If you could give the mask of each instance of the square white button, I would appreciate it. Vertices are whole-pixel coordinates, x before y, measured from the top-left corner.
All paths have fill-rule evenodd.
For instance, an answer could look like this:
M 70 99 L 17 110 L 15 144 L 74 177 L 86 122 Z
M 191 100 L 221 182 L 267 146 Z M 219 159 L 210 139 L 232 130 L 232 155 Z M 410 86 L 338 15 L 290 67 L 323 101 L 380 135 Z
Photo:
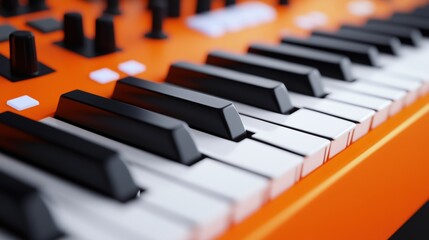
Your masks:
M 108 68 L 103 68 L 98 70 L 97 70 L 90 73 L 90 78 L 95 81 L 101 84 L 105 84 L 110 82 L 118 80 L 120 76 L 119 75 L 118 73 Z
M 133 60 L 130 60 L 119 64 L 118 69 L 123 72 L 131 76 L 136 75 L 145 71 L 146 70 L 146 66 L 143 64 L 137 61 Z
M 19 111 L 21 111 L 35 106 L 39 105 L 39 101 L 28 96 L 29 95 L 25 95 L 20 97 L 12 99 L 7 101 L 7 105 Z

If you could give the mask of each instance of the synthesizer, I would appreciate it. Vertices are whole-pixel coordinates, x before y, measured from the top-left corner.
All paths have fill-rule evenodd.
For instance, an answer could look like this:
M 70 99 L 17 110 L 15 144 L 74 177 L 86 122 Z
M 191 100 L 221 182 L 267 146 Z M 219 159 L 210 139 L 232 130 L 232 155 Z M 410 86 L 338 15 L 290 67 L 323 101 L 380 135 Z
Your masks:
M 0 0 L 0 239 L 10 240 L 19 239 L 44 240 L 63 239 L 110 240 L 225 239 L 388 239 L 429 199 L 429 149 L 426 145 L 429 131 L 429 2 L 421 0 L 302 0 L 27 0 Z

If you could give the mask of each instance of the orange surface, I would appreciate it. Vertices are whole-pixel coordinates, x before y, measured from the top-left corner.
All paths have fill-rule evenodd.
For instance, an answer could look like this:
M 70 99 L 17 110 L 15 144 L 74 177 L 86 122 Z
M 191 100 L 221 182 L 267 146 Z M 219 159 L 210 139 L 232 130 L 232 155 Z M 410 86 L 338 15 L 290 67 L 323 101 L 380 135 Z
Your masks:
M 425 146 L 429 137 L 429 97 L 426 96 L 363 138 L 300 182 L 277 199 L 269 203 L 258 212 L 241 224 L 233 228 L 220 239 L 285 239 L 336 239 L 384 239 L 391 235 L 429 196 L 429 148 Z M 147 67 L 147 71 L 137 76 L 156 81 L 163 81 L 171 61 L 186 60 L 194 62 L 203 62 L 208 51 L 218 48 L 243 53 L 250 42 L 278 42 L 280 34 L 307 35 L 307 31 L 297 28 L 294 24 L 294 17 L 314 11 L 320 11 L 328 15 L 328 22 L 325 29 L 334 29 L 341 23 L 361 23 L 366 19 L 350 15 L 347 10 L 347 0 L 291 0 L 291 7 L 279 7 L 277 21 L 230 34 L 220 38 L 209 38 L 187 28 L 184 21 L 193 12 L 195 1 L 184 0 L 183 18 L 177 19 L 167 19 L 165 29 L 171 37 L 166 41 L 156 41 L 143 38 L 143 34 L 149 29 L 150 15 L 145 9 L 146 1 L 134 0 L 123 0 L 122 5 L 125 14 L 115 18 L 118 47 L 123 48 L 121 52 L 92 59 L 87 59 L 51 44 L 63 38 L 61 32 L 46 34 L 36 33 L 39 60 L 56 70 L 54 74 L 14 84 L 0 77 L 0 111 L 15 111 L 6 105 L 7 100 L 24 95 L 28 95 L 40 101 L 40 105 L 18 113 L 35 119 L 39 119 L 53 114 L 59 97 L 62 93 L 76 89 L 80 89 L 110 97 L 115 83 L 101 85 L 89 79 L 89 72 L 102 68 L 107 67 L 119 72 L 117 67 L 119 63 L 133 59 L 144 63 Z M 32 30 L 24 24 L 29 19 L 50 16 L 60 19 L 65 11 L 81 11 L 84 15 L 86 36 L 93 36 L 95 18 L 100 15 L 103 8 L 102 1 L 89 2 L 74 0 L 47 0 L 52 10 L 8 19 L 0 18 L 0 22 L 8 22 L 20 29 Z M 375 16 L 382 17 L 397 9 L 404 10 L 410 9 L 423 1 L 416 0 L 400 1 L 385 1 L 379 0 L 374 2 L 376 6 Z M 8 55 L 8 43 L 0 43 L 0 54 Z M 265 2 L 274 4 L 278 0 L 266 0 Z M 216 6 L 220 5 L 222 1 L 216 1 Z

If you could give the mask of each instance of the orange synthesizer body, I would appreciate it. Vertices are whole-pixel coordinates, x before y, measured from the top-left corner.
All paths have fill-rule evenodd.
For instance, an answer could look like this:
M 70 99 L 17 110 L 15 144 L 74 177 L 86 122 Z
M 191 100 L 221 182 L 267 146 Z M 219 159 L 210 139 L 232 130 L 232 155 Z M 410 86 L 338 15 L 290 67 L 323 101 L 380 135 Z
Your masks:
M 274 199 L 266 202 L 262 207 L 241 223 L 232 225 L 220 238 L 224 240 L 249 239 L 387 239 L 429 199 L 429 149 L 427 145 L 429 137 L 429 95 L 425 94 L 377 127 L 310 174 L 302 178 L 292 187 Z M 135 60 L 145 65 L 146 69 L 135 76 L 157 82 L 164 81 L 171 63 L 180 60 L 203 64 L 209 51 L 217 49 L 243 54 L 251 42 L 278 43 L 282 35 L 307 37 L 313 29 L 305 29 L 297 25 L 296 18 L 315 11 L 326 16 L 326 22 L 317 28 L 334 31 L 343 23 L 353 24 L 358 26 L 364 23 L 368 17 L 386 18 L 396 11 L 409 11 L 426 2 L 417 0 L 402 1 L 398 0 L 386 1 L 378 0 L 368 1 L 374 8 L 370 14 L 359 16 L 351 14 L 348 10 L 351 0 L 291 0 L 287 6 L 279 6 L 276 0 L 260 0 L 276 10 L 276 18 L 266 23 L 215 37 L 206 35 L 187 27 L 187 19 L 194 14 L 195 1 L 182 1 L 181 17 L 165 20 L 164 29 L 169 38 L 162 40 L 144 38 L 144 34 L 150 30 L 151 14 L 146 8 L 147 1 L 133 0 L 121 0 L 122 15 L 115 17 L 116 42 L 121 51 L 94 58 L 86 58 L 53 44 L 63 39 L 62 31 L 45 34 L 38 32 L 25 24 L 28 20 L 51 16 L 61 21 L 65 12 L 74 11 L 82 12 L 86 37 L 93 37 L 95 33 L 95 20 L 104 10 L 104 1 L 47 0 L 48 10 L 7 18 L 1 17 L 0 22 L 11 24 L 17 29 L 33 31 L 35 37 L 39 61 L 55 70 L 54 73 L 24 81 L 13 82 L 0 78 L 0 112 L 11 111 L 38 121 L 53 115 L 61 95 L 72 90 L 79 89 L 105 97 L 111 97 L 115 86 L 115 82 L 100 84 L 90 79 L 89 74 L 97 69 L 108 68 L 120 74 L 120 79 L 127 75 L 118 70 L 118 65 L 129 60 Z M 26 94 L 39 101 L 39 105 L 22 111 L 15 110 L 5 103 L 9 100 Z M 0 53 L 9 57 L 9 44 L 4 42 L 0 44 Z M 213 1 L 213 9 L 223 8 L 223 1 Z M 249 2 L 245 0 L 238 3 Z

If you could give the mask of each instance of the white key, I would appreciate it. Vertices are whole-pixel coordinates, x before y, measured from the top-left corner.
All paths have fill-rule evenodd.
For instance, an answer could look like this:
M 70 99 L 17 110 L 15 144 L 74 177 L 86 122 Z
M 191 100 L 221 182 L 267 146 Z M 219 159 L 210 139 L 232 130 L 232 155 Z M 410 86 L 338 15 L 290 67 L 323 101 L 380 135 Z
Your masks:
M 71 125 L 53 118 L 45 118 L 42 122 L 61 129 L 102 145 L 116 150 L 122 155 L 125 160 L 146 168 L 174 178 L 184 183 L 198 187 L 219 196 L 223 199 L 229 199 L 234 203 L 233 214 L 233 219 L 236 224 L 258 209 L 268 198 L 268 192 L 269 184 L 268 179 L 228 165 L 220 163 L 208 158 L 202 160 L 190 167 L 178 163 L 115 141 L 82 129 Z M 222 176 L 222 181 L 219 180 L 219 176 Z M 226 185 L 224 181 L 229 181 Z
M 191 130 L 192 134 L 196 140 L 196 143 L 201 152 L 208 156 L 221 161 L 256 173 L 271 179 L 271 183 L 270 196 L 273 198 L 292 186 L 295 182 L 299 180 L 303 161 L 303 157 L 296 155 L 274 147 L 249 139 L 245 139 L 239 142 L 234 142 L 195 130 Z
M 134 179 L 139 186 L 143 186 L 147 191 L 142 194 L 141 198 L 145 204 L 147 203 L 160 208 L 169 213 L 175 214 L 179 218 L 183 218 L 190 222 L 196 229 L 195 235 L 197 239 L 212 239 L 218 236 L 228 228 L 231 221 L 230 203 L 212 197 L 178 184 L 171 180 L 167 180 L 149 171 L 137 166 L 129 165 L 130 171 Z
M 94 239 L 113 240 L 120 239 L 122 234 L 121 231 L 117 231 L 116 226 L 110 227 L 112 224 L 107 221 L 100 220 L 95 217 L 90 217 L 86 214 L 82 214 L 80 209 L 76 209 L 76 207 L 69 207 L 56 203 L 56 201 L 49 201 L 49 198 L 45 198 L 45 202 L 47 203 L 50 210 L 56 222 L 60 228 L 66 235 L 60 239 L 75 240 L 90 240 Z
M 332 140 L 328 158 L 331 158 L 346 148 L 351 142 L 355 126 L 357 126 L 354 123 L 337 118 L 313 111 L 304 109 L 301 109 L 289 115 L 281 114 L 235 102 L 234 105 L 241 114 L 277 124 L 322 137 Z
M 194 237 L 189 224 L 183 221 L 165 216 L 155 211 L 154 207 L 144 203 L 142 199 L 138 199 L 124 204 L 92 192 L 34 168 L 23 164 L 16 160 L 4 155 L 0 155 L 0 169 L 4 170 L 12 176 L 36 187 L 44 195 L 61 208 L 72 209 L 80 214 L 82 219 L 89 219 L 93 221 L 101 221 L 106 222 L 108 229 L 121 235 L 121 239 L 161 239 L 189 239 Z
M 344 119 L 355 123 L 356 125 L 355 130 L 353 136 L 352 142 L 355 142 L 366 134 L 367 134 L 371 127 L 372 119 L 375 113 L 374 111 L 369 109 L 342 103 L 327 99 L 322 99 L 295 93 L 289 93 L 292 103 L 295 107 L 302 108 L 306 108 L 323 113 Z
M 422 81 L 420 81 L 416 78 L 408 77 L 401 76 L 393 73 L 382 70 L 360 65 L 354 65 L 353 67 L 354 75 L 358 77 L 358 81 L 367 81 L 376 83 L 404 90 L 408 92 L 405 100 L 405 104 L 409 105 L 415 101 L 418 97 L 420 91 L 423 86 Z
M 395 89 L 390 87 L 373 84 L 365 82 L 357 82 L 359 81 L 352 82 L 348 82 L 331 79 L 323 78 L 323 81 L 326 87 L 336 87 L 340 89 L 363 93 L 366 94 L 391 100 L 394 102 L 390 107 L 389 114 L 393 115 L 397 113 L 404 107 L 405 103 L 406 91 Z
M 384 99 L 350 91 L 338 89 L 334 87 L 333 88 L 327 87 L 326 90 L 331 93 L 325 97 L 328 99 L 331 99 L 337 101 L 355 105 L 371 109 L 376 111 L 375 116 L 374 114 L 372 125 L 372 129 L 378 126 L 382 123 L 386 121 L 389 115 L 389 109 L 392 104 L 391 100 Z
M 323 164 L 327 160 L 330 144 L 329 140 L 291 129 L 246 116 L 241 116 L 244 125 L 247 130 L 253 132 L 252 138 L 274 145 L 297 154 L 304 156 L 303 169 L 300 177 L 304 177 Z

